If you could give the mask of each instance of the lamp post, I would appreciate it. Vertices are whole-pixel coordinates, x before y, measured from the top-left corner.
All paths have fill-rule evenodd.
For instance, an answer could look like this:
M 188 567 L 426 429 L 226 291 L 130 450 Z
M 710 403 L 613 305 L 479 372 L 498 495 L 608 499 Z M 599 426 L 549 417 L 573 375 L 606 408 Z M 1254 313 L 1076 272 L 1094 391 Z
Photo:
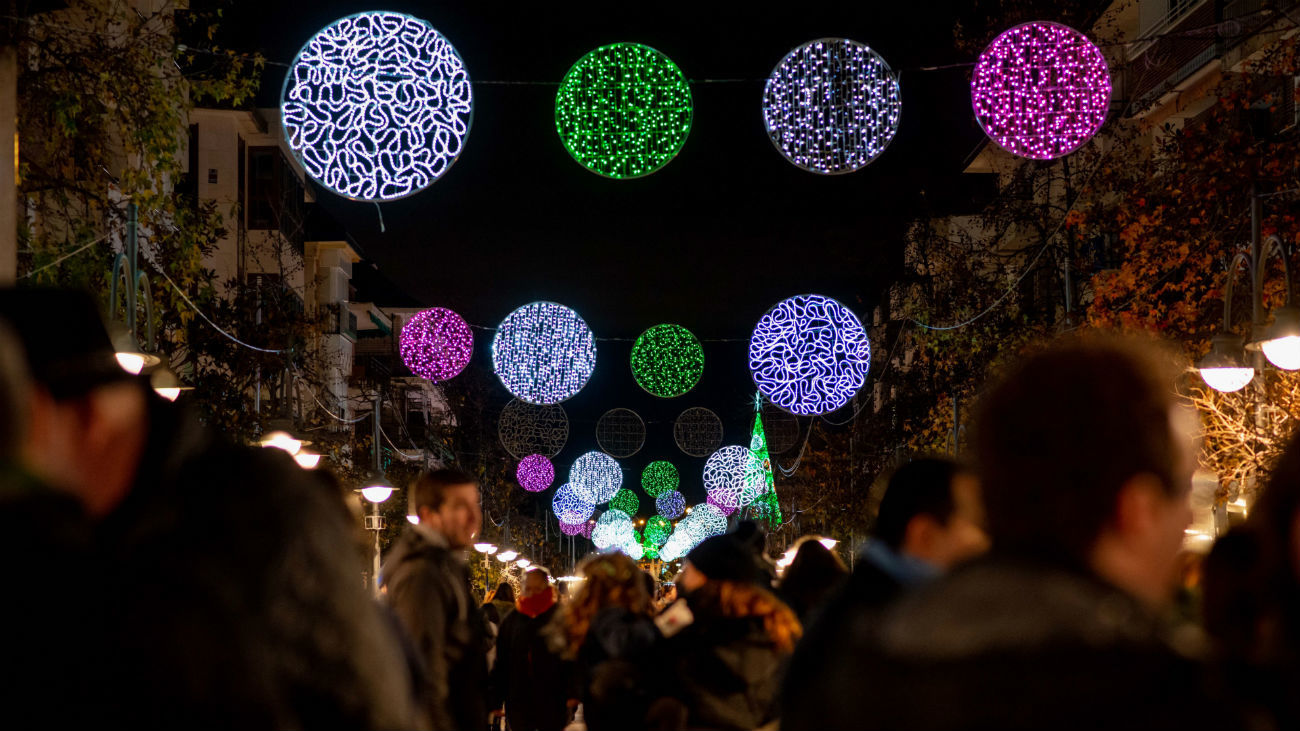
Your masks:
M 372 589 L 378 596 L 381 564 L 381 534 L 385 527 L 385 521 L 379 510 L 379 505 L 390 497 L 393 491 L 392 485 L 388 483 L 381 473 L 377 473 L 361 490 L 362 496 L 372 504 L 372 510 L 371 515 L 366 516 L 366 529 L 373 531 L 374 535 L 374 547 L 372 579 L 373 583 Z

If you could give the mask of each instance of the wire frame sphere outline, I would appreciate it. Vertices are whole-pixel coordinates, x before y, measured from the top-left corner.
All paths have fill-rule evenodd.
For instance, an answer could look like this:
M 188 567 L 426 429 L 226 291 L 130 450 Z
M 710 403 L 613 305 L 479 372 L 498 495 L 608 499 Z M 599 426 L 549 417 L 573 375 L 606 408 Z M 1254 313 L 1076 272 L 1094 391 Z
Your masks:
M 587 500 L 583 494 L 575 490 L 571 484 L 566 483 L 557 489 L 552 501 L 552 510 L 560 521 L 571 525 L 582 523 L 589 519 L 595 510 L 595 505 Z
M 555 475 L 554 466 L 548 458 L 539 454 L 532 454 L 522 460 L 517 468 L 516 474 L 517 480 L 522 488 L 530 492 L 541 492 L 549 488 L 554 481 Z
M 493 367 L 502 384 L 516 397 L 529 403 L 547 405 L 563 402 L 580 392 L 591 377 L 596 361 L 596 347 L 594 335 L 583 319 L 573 309 L 551 302 L 542 301 L 522 306 L 508 315 L 500 324 L 491 344 Z
M 448 171 L 462 153 L 473 118 L 473 92 L 465 64 L 453 46 L 425 20 L 399 13 L 373 10 L 338 19 L 311 37 L 295 57 L 282 87 L 283 131 L 287 144 L 309 176 L 334 193 L 353 200 L 380 202 L 404 198 L 424 190 Z
M 642 44 L 622 42 L 600 47 L 586 54 L 573 65 L 563 79 L 556 94 L 555 117 L 557 131 L 567 151 L 577 162 L 590 171 L 609 178 L 624 179 L 642 177 L 658 171 L 677 155 L 689 135 L 693 113 L 690 87 L 681 71 L 665 54 Z
M 622 485 L 622 470 L 617 461 L 609 455 L 599 451 L 591 451 L 580 456 L 572 465 L 570 471 L 570 484 L 574 492 L 585 500 L 595 505 L 604 504 L 611 500 Z
M 1045 160 L 1064 156 L 1078 149 L 1095 135 L 1108 116 L 1113 89 L 1106 60 L 1100 49 L 1079 31 L 1056 23 L 1037 21 L 1012 27 L 998 36 L 980 55 L 972 76 L 971 95 L 975 117 L 989 138 L 1004 149 L 1017 156 Z
M 616 408 L 608 411 L 599 418 L 596 428 L 596 438 L 601 450 L 616 458 L 626 458 L 635 455 L 644 445 L 646 437 L 646 429 L 644 421 L 636 412 L 625 408 Z
M 445 308 L 430 308 L 414 314 L 402 328 L 400 336 L 400 354 L 404 364 L 416 375 L 434 382 L 446 381 L 458 375 L 469 363 L 472 355 L 473 337 L 470 327 L 457 313 Z
M 761 412 L 762 423 L 770 454 L 781 454 L 788 451 L 798 444 L 802 430 L 798 417 L 783 409 L 768 403 L 764 403 Z
M 684 514 L 685 506 L 684 496 L 679 491 L 673 491 L 659 496 L 656 500 L 656 508 L 659 515 L 668 520 L 675 520 Z
M 562 406 L 556 405 L 538 406 L 513 398 L 503 410 L 498 422 L 498 436 L 504 448 L 517 459 L 522 459 L 530 454 L 539 454 L 546 457 L 553 457 L 561 451 L 567 442 L 569 431 L 568 417 Z
M 868 337 L 858 318 L 847 308 L 836 300 L 821 295 L 807 294 L 789 298 L 779 303 L 766 313 L 755 326 L 749 345 L 749 363 L 752 377 L 758 389 L 771 403 L 797 415 L 818 415 L 828 413 L 844 406 L 863 385 L 870 366 L 870 349 Z
M 674 439 L 680 450 L 691 457 L 706 457 L 718 448 L 723 439 L 723 426 L 720 418 L 712 411 L 703 407 L 693 407 L 681 412 L 674 424 Z
M 731 512 L 752 502 L 766 490 L 766 475 L 762 463 L 753 451 L 744 446 L 732 445 L 721 448 L 708 458 L 704 467 L 703 480 L 710 502 Z
M 739 508 L 735 506 L 729 506 L 719 502 L 720 497 L 710 494 L 706 499 L 707 504 L 717 508 L 721 512 L 728 517 L 735 513 Z
M 670 462 L 663 460 L 656 460 L 647 465 L 642 472 L 641 481 L 642 488 L 651 498 L 656 498 L 666 493 L 676 491 L 680 484 L 680 478 L 677 468 Z
M 899 81 L 885 60 L 867 45 L 845 38 L 823 38 L 806 43 L 790 51 L 773 70 L 765 85 L 762 109 L 766 130 L 774 146 L 790 163 L 806 171 L 826 175 L 846 174 L 859 170 L 878 158 L 894 138 L 899 128 L 902 106 Z
M 672 398 L 682 396 L 692 390 L 698 383 L 703 373 L 705 359 L 703 349 L 698 339 L 690 330 L 678 325 L 666 323 L 651 327 L 642 333 L 635 342 L 629 360 L 633 375 L 639 386 L 649 394 L 662 398 Z

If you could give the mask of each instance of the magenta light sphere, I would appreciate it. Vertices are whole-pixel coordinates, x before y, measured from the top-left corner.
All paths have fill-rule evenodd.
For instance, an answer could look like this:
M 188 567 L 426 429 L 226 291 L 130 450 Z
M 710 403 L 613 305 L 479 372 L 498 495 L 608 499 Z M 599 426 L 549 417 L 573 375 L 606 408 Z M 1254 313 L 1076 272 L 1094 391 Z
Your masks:
M 445 308 L 432 308 L 420 312 L 411 317 L 402 329 L 400 337 L 400 354 L 405 365 L 416 375 L 434 382 L 445 381 L 459 374 L 468 364 L 472 356 L 473 337 L 469 326 L 459 315 Z
M 550 487 L 554 480 L 555 474 L 554 467 L 548 458 L 539 454 L 533 454 L 524 458 L 520 463 L 517 469 L 516 476 L 521 487 L 530 492 L 541 492 Z
M 1068 155 L 1086 143 L 1102 126 L 1109 110 L 1112 88 L 1107 62 L 1100 49 L 1079 31 L 1055 23 L 1036 21 L 1011 28 L 997 37 L 980 55 L 972 77 L 972 103 L 975 115 L 986 134 L 1001 147 L 1017 156 L 1046 160 Z
M 592 523 L 588 521 L 584 521 L 576 524 L 572 524 L 561 521 L 560 526 L 561 531 L 564 535 L 573 536 L 581 535 L 590 538 L 592 527 Z

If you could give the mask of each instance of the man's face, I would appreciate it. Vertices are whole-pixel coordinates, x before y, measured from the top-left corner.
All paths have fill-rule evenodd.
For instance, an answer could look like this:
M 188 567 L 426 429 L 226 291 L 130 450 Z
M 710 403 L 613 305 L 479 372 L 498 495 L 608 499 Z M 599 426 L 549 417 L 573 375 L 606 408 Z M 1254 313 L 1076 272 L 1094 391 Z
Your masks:
M 446 491 L 444 501 L 435 514 L 438 518 L 439 528 L 454 549 L 463 549 L 469 547 L 481 528 L 481 511 L 479 505 L 479 495 L 477 485 L 471 483 L 449 487 Z
M 975 476 L 960 472 L 954 476 L 951 488 L 954 506 L 953 512 L 939 534 L 934 551 L 930 558 L 931 562 L 945 570 L 956 564 L 983 553 L 989 548 L 990 542 L 984 527 L 985 523 L 983 505 L 978 483 Z
M 530 572 L 525 575 L 522 588 L 524 597 L 529 597 L 537 595 L 549 590 L 549 583 L 543 574 L 536 572 Z

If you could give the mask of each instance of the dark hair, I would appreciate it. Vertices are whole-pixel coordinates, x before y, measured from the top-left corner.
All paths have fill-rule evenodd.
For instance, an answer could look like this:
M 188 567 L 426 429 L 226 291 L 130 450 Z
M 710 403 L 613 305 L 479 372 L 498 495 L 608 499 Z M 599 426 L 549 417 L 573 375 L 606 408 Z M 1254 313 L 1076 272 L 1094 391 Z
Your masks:
M 941 524 L 946 524 L 954 511 L 952 484 L 954 477 L 966 470 L 957 461 L 943 457 L 921 457 L 911 461 L 896 470 L 890 478 L 872 529 L 872 535 L 896 551 L 901 548 L 906 536 L 907 527 L 918 515 L 929 515 Z
M 420 507 L 426 507 L 434 511 L 440 509 L 446 498 L 447 489 L 468 484 L 477 486 L 477 480 L 467 472 L 454 468 L 442 468 L 437 470 L 422 472 L 412 484 L 410 498 L 411 502 L 410 509 L 417 514 Z
M 817 536 L 806 536 L 800 539 L 793 561 L 786 569 L 779 586 L 779 594 L 800 618 L 806 618 L 811 610 L 823 603 L 848 575 L 848 571 L 841 559 L 822 544 Z
M 996 550 L 1055 555 L 1073 561 L 1084 561 L 1104 526 L 1113 516 L 1119 492 L 1130 479 L 1143 473 L 1155 476 L 1171 496 L 1190 488 L 1190 479 L 1180 480 L 1179 448 L 1171 423 L 1176 375 L 1173 358 L 1163 355 L 1153 342 L 1115 337 L 1092 336 L 1062 339 L 1016 365 L 984 397 L 976 415 L 974 442 L 990 537 Z
M 498 586 L 493 594 L 492 601 L 504 601 L 513 603 L 515 600 L 515 596 L 513 588 L 509 583 L 501 582 Z
M 525 579 L 531 575 L 539 575 L 543 577 L 549 585 L 551 579 L 551 575 L 549 571 L 542 567 L 530 567 L 524 572 L 523 577 Z

